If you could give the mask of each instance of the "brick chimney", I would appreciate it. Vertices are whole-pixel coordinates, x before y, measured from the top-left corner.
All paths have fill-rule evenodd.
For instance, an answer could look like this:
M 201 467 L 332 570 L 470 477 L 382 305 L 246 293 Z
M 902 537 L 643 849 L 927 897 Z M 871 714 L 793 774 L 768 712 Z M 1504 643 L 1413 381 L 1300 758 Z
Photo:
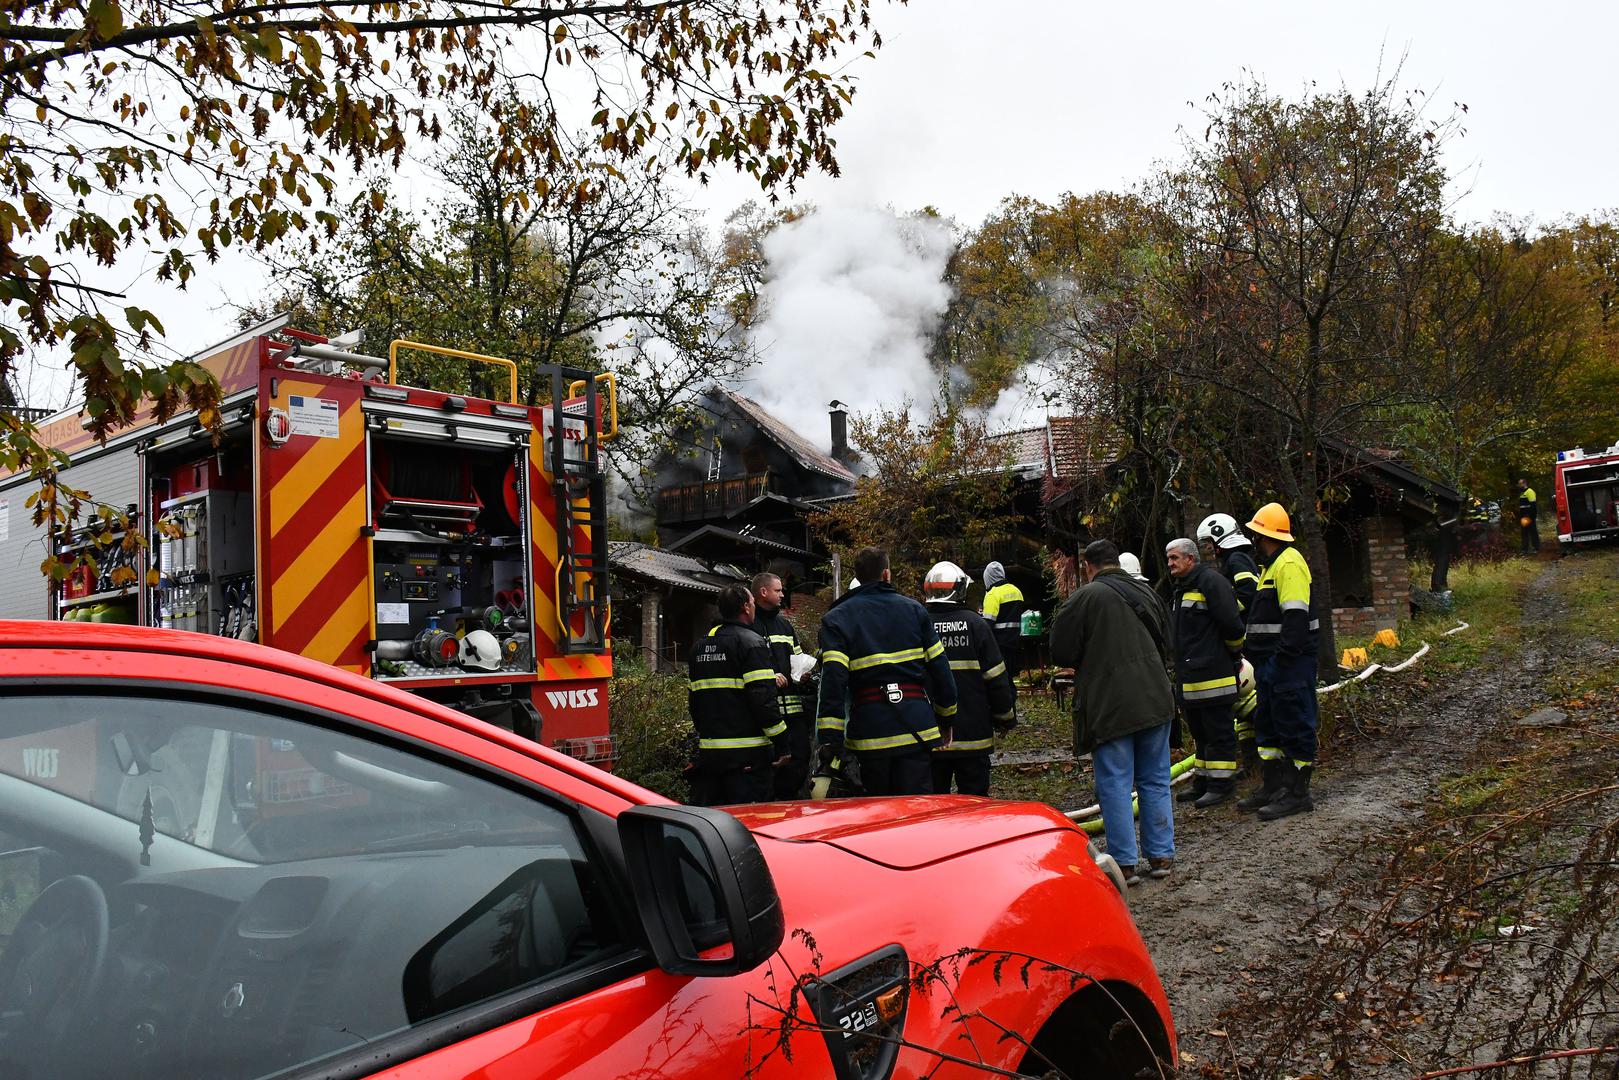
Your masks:
M 835 398 L 830 404 L 831 457 L 842 463 L 847 463 L 850 457 L 847 432 L 847 406 Z

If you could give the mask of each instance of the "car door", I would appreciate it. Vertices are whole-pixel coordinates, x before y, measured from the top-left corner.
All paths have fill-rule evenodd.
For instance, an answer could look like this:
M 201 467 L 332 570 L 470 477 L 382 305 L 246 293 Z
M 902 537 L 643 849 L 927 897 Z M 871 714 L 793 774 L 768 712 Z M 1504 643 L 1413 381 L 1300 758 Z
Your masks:
M 621 781 L 536 755 L 516 741 L 379 691 L 203 656 L 43 651 L 9 653 L 11 673 L 0 688 L 0 782 L 14 810 L 0 809 L 0 831 L 52 838 L 75 834 L 68 853 L 109 898 L 107 947 L 118 962 L 78 1019 L 59 1019 L 61 1037 L 94 1020 L 96 1032 L 71 1061 L 37 1059 L 38 1043 L 21 1036 L 0 1050 L 12 1076 L 321 1075 L 592 1077 L 831 1074 L 819 1037 L 792 1037 L 796 1069 L 785 1060 L 769 1007 L 793 981 L 778 961 L 730 978 L 684 978 L 657 971 L 641 939 L 612 821 L 640 793 Z M 56 761 L 54 776 L 38 776 L 43 761 Z

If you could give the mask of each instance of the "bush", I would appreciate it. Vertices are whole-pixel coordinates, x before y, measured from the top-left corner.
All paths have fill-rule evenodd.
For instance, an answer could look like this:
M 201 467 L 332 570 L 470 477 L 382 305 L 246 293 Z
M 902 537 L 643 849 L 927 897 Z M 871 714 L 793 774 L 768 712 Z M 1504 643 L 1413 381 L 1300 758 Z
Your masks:
M 616 774 L 677 801 L 686 801 L 690 795 L 682 772 L 693 759 L 696 751 L 696 738 L 687 707 L 687 679 L 682 675 L 654 673 L 634 649 L 625 649 L 614 656 L 614 675 L 609 688 L 610 729 L 614 740 Z

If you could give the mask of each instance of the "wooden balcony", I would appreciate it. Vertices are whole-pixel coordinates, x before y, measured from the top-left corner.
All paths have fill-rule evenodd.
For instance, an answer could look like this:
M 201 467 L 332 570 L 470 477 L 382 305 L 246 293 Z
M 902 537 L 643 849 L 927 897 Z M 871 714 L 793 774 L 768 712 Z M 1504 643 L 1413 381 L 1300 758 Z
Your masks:
M 659 489 L 656 495 L 657 522 L 660 526 L 711 521 L 720 519 L 773 489 L 773 474 L 766 472 L 710 481 L 671 486 Z

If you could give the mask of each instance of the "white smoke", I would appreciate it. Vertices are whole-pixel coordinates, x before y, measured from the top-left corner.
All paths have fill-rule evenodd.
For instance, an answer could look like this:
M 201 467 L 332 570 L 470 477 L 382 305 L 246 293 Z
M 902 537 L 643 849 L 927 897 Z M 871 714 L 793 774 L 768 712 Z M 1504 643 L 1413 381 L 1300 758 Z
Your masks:
M 1001 432 L 1043 425 L 1049 415 L 1063 414 L 1066 410 L 1064 387 L 1065 374 L 1052 360 L 1042 359 L 1030 363 L 1020 370 L 1012 384 L 1001 392 L 994 403 L 982 414 L 989 432 Z
M 943 275 L 954 243 L 947 223 L 932 217 L 904 217 L 876 208 L 826 207 L 772 230 L 763 242 L 769 277 L 761 292 L 764 317 L 753 333 L 763 360 L 741 389 L 819 447 L 829 447 L 828 405 L 834 398 L 849 404 L 851 413 L 865 413 L 910 402 L 925 410 L 939 394 L 940 374 L 927 360 L 927 343 L 952 295 Z

